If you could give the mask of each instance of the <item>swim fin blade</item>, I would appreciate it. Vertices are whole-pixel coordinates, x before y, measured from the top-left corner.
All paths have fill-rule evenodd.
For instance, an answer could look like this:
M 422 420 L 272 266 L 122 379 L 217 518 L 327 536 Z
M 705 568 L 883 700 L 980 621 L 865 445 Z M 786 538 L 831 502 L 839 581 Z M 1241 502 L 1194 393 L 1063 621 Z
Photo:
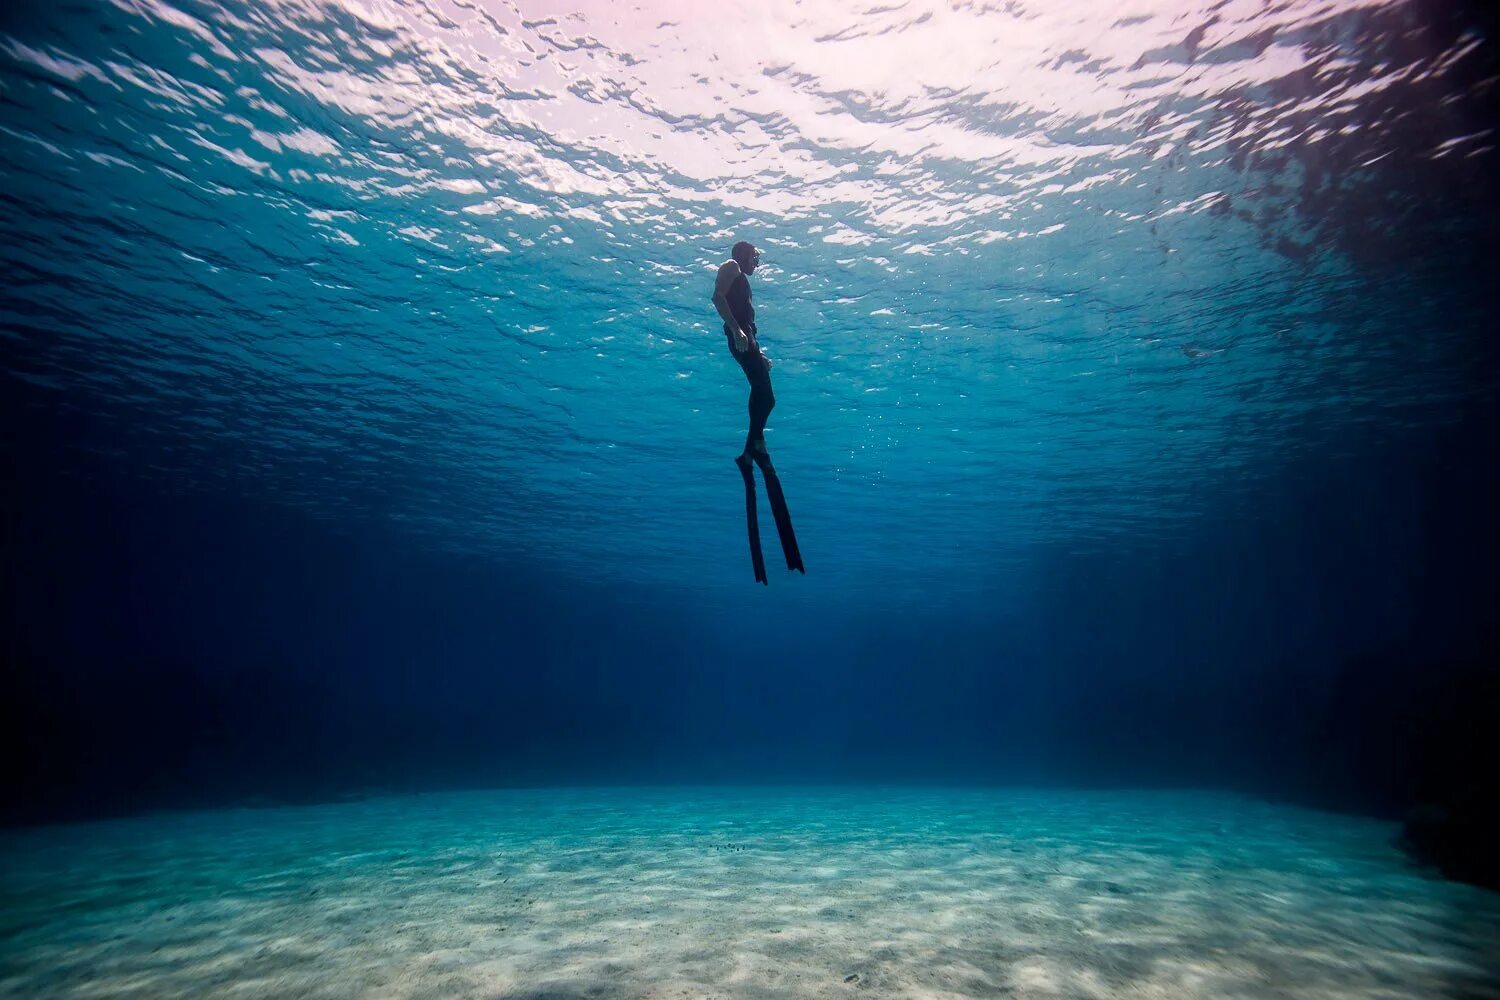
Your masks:
M 767 455 L 763 457 L 757 454 L 756 461 L 760 466 L 783 550 L 788 570 L 795 570 L 805 574 L 805 569 L 785 498 L 779 479 Z
M 747 530 L 752 561 L 756 582 L 768 585 L 768 580 L 765 568 L 758 525 L 757 503 L 753 467 L 749 459 L 742 455 L 736 458 L 735 462 L 741 471 L 745 487 Z

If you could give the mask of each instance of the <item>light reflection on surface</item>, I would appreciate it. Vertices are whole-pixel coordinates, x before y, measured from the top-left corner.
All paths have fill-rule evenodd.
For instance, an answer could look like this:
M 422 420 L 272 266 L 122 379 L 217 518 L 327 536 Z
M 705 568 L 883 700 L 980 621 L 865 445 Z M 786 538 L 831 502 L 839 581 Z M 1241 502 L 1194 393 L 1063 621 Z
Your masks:
M 705 11 L 674 4 L 116 3 L 68 17 L 16 17 L 0 38 L 7 188 L 5 303 L 18 378 L 68 391 L 68 405 L 134 429 L 124 452 L 193 490 L 227 484 L 333 516 L 391 518 L 447 547 L 552 558 L 588 571 L 722 586 L 744 561 L 722 474 L 742 432 L 743 390 L 706 299 L 712 269 L 738 237 L 768 249 L 756 293 L 781 398 L 771 436 L 810 556 L 833 586 L 892 576 L 890 530 L 903 532 L 903 587 L 975 585 L 1035 543 L 1092 544 L 1177 530 L 1221 490 L 1338 437 L 1340 429 L 1451 399 L 1469 374 L 1471 324 L 1432 277 L 1459 266 L 1494 181 L 1488 48 L 1479 30 L 1406 3 L 753 3 Z

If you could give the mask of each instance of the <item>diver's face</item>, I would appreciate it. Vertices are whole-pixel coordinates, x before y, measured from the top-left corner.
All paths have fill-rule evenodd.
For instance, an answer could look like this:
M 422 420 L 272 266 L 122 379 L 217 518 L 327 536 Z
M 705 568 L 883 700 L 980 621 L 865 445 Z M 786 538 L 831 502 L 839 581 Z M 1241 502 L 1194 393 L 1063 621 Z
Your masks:
M 753 273 L 758 267 L 760 260 L 760 253 L 758 249 L 744 253 L 739 261 L 742 271 L 748 275 Z

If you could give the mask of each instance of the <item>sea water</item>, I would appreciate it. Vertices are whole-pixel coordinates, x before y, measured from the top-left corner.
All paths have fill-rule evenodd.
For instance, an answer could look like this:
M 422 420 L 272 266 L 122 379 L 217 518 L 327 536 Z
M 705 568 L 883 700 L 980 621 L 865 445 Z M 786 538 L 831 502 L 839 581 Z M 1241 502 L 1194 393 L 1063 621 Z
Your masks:
M 8 4 L 0 18 L 0 400 L 4 416 L 3 691 L 0 862 L 0 996 L 1496 996 L 1494 893 L 1445 880 L 1397 846 L 1404 812 L 1432 801 L 1489 801 L 1472 746 L 1493 719 L 1465 680 L 1493 649 L 1498 345 L 1491 332 L 1497 239 L 1493 15 L 1486 6 L 1408 2 L 762 2 L 726 5 L 480 0 L 96 0 Z M 748 391 L 710 299 L 715 273 L 739 239 L 763 251 L 752 292 L 778 400 L 767 433 L 808 573 L 787 574 L 760 490 L 769 587 L 752 580 L 739 472 Z

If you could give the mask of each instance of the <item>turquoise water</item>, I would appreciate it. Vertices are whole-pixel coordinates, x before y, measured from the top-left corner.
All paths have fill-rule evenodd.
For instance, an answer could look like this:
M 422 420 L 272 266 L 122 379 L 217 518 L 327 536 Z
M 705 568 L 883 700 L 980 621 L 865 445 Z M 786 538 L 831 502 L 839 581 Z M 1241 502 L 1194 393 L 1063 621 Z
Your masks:
M 97 821 L 0 829 L 0 996 L 483 996 L 1496 997 L 1497 896 L 1439 875 L 1497 884 L 1487 818 L 1496 715 L 1500 381 L 1492 286 L 1500 264 L 1494 5 L 1403 0 L 914 0 L 690 4 L 534 0 L 18 0 L 0 10 L 0 753 L 0 824 Z M 808 574 L 785 574 L 763 505 L 770 588 L 752 582 L 736 456 L 745 435 L 746 386 L 709 299 L 716 270 L 741 238 L 762 248 L 753 294 L 778 400 L 768 431 Z M 1428 817 L 1422 867 L 1395 844 L 1411 809 Z
M 995 791 L 882 788 L 577 789 L 450 794 L 312 807 L 194 813 L 4 834 L 0 846 L 14 863 L 2 876 L 0 996 L 588 997 L 593 996 L 795 997 L 1492 997 L 1500 917 L 1496 894 L 1421 877 L 1391 845 L 1392 825 L 1206 793 Z
M 728 601 L 749 578 L 729 461 L 743 435 L 744 388 L 708 299 L 713 271 L 738 237 L 765 248 L 755 298 L 779 393 L 769 437 L 820 593 L 904 598 L 1013 595 L 1042 551 L 1111 552 L 1121 540 L 1176 539 L 1204 515 L 1260 517 L 1245 494 L 1294 463 L 1345 454 L 1347 437 L 1375 426 L 1426 426 L 1470 384 L 1475 357 L 1462 301 L 1465 229 L 1481 233 L 1491 146 L 1479 30 L 1399 2 L 1203 8 L 1171 4 L 752 4 L 703 15 L 646 5 L 137 2 L 85 4 L 58 18 L 22 4 L 0 35 L 4 96 L 6 370 L 115 429 L 99 447 L 183 491 L 222 490 L 297 506 L 331 522 L 384 524 L 428 547 L 545 561 L 569 576 L 653 582 Z

